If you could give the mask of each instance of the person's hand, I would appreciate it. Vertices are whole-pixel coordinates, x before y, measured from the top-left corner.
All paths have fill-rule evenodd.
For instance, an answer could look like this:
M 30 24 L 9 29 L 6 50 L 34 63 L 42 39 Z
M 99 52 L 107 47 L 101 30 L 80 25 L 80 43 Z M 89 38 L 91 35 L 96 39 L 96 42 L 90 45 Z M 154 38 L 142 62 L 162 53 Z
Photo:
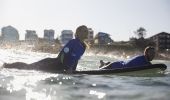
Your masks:
M 72 74 L 72 70 L 73 72 L 72 68 L 68 68 L 70 69 L 66 70 L 66 74 Z

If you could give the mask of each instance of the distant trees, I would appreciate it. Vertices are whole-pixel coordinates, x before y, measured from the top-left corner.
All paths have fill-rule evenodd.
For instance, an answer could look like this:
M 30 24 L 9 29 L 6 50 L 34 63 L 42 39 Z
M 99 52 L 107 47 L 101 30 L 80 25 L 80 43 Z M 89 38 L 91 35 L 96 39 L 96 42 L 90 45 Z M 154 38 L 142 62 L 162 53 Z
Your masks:
M 95 44 L 99 44 L 102 45 L 100 44 L 105 45 L 112 44 L 113 42 L 113 41 L 110 36 L 110 34 L 102 32 L 98 32 L 95 37 L 94 40 Z
M 55 41 L 55 43 L 60 44 L 60 42 L 59 38 L 56 38 Z
M 141 27 L 139 27 L 135 32 L 134 30 L 134 34 L 138 37 L 134 37 L 130 38 L 130 40 L 133 46 L 141 50 L 142 50 L 147 46 L 154 46 L 155 44 L 149 39 L 145 39 L 146 33 L 147 32 L 145 28 Z
M 137 29 L 134 33 L 137 35 L 138 39 L 143 38 L 146 36 L 146 29 L 142 27 L 139 27 L 139 29 Z

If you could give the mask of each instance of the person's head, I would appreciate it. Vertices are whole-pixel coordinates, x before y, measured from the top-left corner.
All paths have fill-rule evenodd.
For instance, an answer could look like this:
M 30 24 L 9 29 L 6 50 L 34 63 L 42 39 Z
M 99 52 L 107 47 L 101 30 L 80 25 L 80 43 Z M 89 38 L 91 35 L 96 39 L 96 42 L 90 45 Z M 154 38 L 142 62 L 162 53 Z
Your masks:
M 84 25 L 80 26 L 76 29 L 75 37 L 78 38 L 82 41 L 83 41 L 88 38 L 88 28 Z
M 155 48 L 151 46 L 147 46 L 149 47 L 146 47 L 144 51 L 144 55 L 148 61 L 152 61 L 155 56 Z
M 100 64 L 103 65 L 105 64 L 102 59 L 101 61 L 100 59 Z

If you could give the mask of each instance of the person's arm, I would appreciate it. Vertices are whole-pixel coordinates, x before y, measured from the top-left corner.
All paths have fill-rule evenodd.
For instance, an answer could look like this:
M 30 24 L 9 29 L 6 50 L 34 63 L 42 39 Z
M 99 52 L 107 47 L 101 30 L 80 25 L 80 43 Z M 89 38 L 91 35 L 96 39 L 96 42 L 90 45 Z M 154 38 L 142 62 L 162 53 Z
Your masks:
M 108 62 L 106 63 L 102 61 L 104 60 L 100 60 L 100 64 L 99 68 L 102 68 L 106 66 L 112 62 Z
M 65 65 L 66 69 L 70 69 L 70 65 L 69 67 L 70 64 L 68 62 L 70 59 L 70 53 L 72 48 L 73 42 L 72 44 L 73 40 L 70 40 L 63 48 L 59 54 L 58 58 L 59 58 L 60 61 L 63 65 L 64 67 Z
M 81 54 L 78 52 L 80 51 L 78 51 L 74 49 L 73 49 L 70 54 L 69 57 L 68 66 L 70 71 L 71 70 L 76 70 L 77 65 L 78 63 L 79 58 L 80 60 Z
M 69 67 L 66 71 L 67 74 L 72 74 L 73 70 L 72 67 Z
M 111 69 L 111 67 L 112 63 L 110 62 L 106 63 L 102 66 L 98 68 L 100 69 Z
M 62 52 L 63 51 L 60 55 L 61 64 L 62 62 L 64 66 L 66 66 L 68 71 L 72 71 L 75 70 L 77 65 L 78 61 L 84 52 L 84 48 L 81 48 L 83 47 L 76 42 L 78 41 L 71 41 L 63 48 Z
M 137 56 L 131 59 L 125 63 L 125 67 L 137 67 L 141 66 L 150 65 L 151 63 L 144 57 L 146 56 L 140 55 L 142 56 Z

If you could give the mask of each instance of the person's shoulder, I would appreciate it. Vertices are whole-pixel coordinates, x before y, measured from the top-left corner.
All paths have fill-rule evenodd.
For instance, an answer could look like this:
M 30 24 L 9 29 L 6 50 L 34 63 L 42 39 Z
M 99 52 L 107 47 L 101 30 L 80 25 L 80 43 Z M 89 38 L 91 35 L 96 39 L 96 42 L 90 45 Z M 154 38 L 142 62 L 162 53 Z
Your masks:
M 79 42 L 78 39 L 72 39 L 68 42 Z
M 136 57 L 144 57 L 144 55 L 135 55 L 137 56 L 133 56 Z
M 82 44 L 82 43 L 79 39 L 75 38 L 76 39 L 72 39 L 71 42 L 74 44 Z
M 74 46 L 72 45 L 76 45 L 80 42 L 76 39 L 73 39 L 69 41 L 67 45 Z
M 132 59 L 139 59 L 144 58 L 144 55 L 139 55 L 132 57 Z
M 76 40 L 74 39 L 72 39 L 67 43 L 71 44 L 76 42 Z

